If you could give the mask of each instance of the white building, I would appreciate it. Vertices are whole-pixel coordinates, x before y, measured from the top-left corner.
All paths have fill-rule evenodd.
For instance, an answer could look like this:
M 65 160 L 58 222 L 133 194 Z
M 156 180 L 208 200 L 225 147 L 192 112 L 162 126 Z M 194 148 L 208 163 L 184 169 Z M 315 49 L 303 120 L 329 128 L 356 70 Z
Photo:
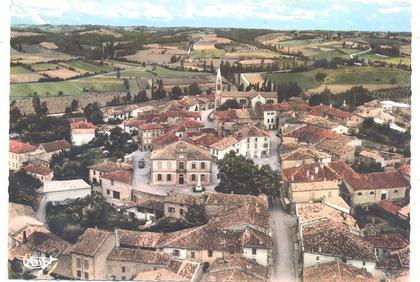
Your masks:
M 72 144 L 78 146 L 89 143 L 89 142 L 95 138 L 95 131 L 96 127 L 92 123 L 85 121 L 78 121 L 70 124 L 71 128 L 71 136 Z
M 91 194 L 91 186 L 82 179 L 77 179 L 75 180 L 48 181 L 45 182 L 43 187 L 39 189 L 39 193 L 44 196 L 47 202 L 60 203 L 66 200 L 71 199 L 83 198 Z
M 213 157 L 219 160 L 223 158 L 226 154 L 232 151 L 247 158 L 255 158 L 270 157 L 270 137 L 269 132 L 264 128 L 260 128 L 255 124 L 251 124 L 243 127 L 232 135 L 224 138 L 214 144 L 210 145 L 211 153 Z

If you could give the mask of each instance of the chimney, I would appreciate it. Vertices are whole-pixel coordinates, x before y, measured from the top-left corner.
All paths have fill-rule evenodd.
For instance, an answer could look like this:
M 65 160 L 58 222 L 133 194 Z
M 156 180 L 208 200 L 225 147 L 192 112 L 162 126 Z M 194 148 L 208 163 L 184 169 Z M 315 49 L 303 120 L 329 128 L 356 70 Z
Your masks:
M 306 170 L 306 176 L 309 177 L 310 173 L 309 174 L 309 170 Z
M 310 176 L 311 180 L 314 180 L 314 175 L 312 175 Z
M 321 253 L 322 251 L 321 246 L 318 246 L 318 253 Z
M 27 241 L 27 234 L 25 229 L 23 232 L 23 242 L 26 243 Z
M 319 167 L 317 165 L 315 168 L 315 173 L 316 175 L 319 171 Z
M 333 107 L 331 102 L 330 105 L 330 109 L 334 108 Z
M 115 242 L 115 246 L 116 248 L 120 247 L 120 243 L 118 231 L 118 228 L 114 228 Z

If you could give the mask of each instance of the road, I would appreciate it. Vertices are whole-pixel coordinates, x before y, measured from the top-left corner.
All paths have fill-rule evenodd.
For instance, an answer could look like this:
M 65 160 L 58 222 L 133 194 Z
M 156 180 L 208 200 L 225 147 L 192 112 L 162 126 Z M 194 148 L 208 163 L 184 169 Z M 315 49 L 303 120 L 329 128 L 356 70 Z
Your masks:
M 295 255 L 294 250 L 294 227 L 296 224 L 296 217 L 286 214 L 278 204 L 270 209 L 270 224 L 272 229 L 273 247 L 273 261 L 271 281 L 281 282 L 298 281 L 295 277 L 294 258 Z

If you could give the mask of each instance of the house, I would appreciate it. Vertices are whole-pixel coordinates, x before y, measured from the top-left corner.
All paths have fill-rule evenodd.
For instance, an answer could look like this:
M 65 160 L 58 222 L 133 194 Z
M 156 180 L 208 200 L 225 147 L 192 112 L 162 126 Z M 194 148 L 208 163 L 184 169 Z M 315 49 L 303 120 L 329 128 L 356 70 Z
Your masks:
M 280 151 L 279 149 L 280 155 L 280 163 L 281 169 L 283 169 L 302 166 L 306 164 L 317 163 L 322 163 L 326 164 L 330 162 L 332 157 L 331 155 L 314 147 L 307 146 L 303 146 L 298 144 L 292 144 L 282 144 Z
M 306 203 L 310 201 L 319 201 L 323 199 L 329 199 L 338 198 L 340 194 L 340 188 L 339 190 L 340 180 L 336 172 L 323 163 L 313 163 L 311 164 L 307 164 L 297 167 L 293 167 L 281 170 L 282 175 L 288 191 L 288 196 L 289 200 L 295 203 Z
M 56 140 L 51 142 L 45 143 L 39 145 L 37 150 L 30 155 L 35 158 L 43 160 L 49 163 L 53 155 L 62 152 L 69 151 L 72 145 L 70 144 L 65 140 Z
M 17 140 L 9 140 L 9 169 L 14 171 L 19 170 L 22 165 L 26 162 L 27 162 L 30 157 L 30 154 L 36 150 L 36 147 L 28 143 L 24 143 Z
M 75 121 L 70 124 L 71 130 L 71 136 L 72 144 L 78 146 L 89 143 L 91 140 L 95 138 L 95 134 L 96 126 L 91 123 L 87 121 Z
M 160 149 L 154 150 L 151 155 L 152 167 L 150 183 L 154 185 L 196 185 L 200 179 L 201 185 L 207 185 L 211 184 L 211 156 L 208 150 L 204 150 L 197 146 L 184 141 L 178 141 Z
M 125 105 L 123 106 L 107 107 L 102 109 L 103 115 L 103 120 L 104 122 L 108 122 L 111 120 L 126 120 L 133 116 L 133 112 L 138 108 L 136 105 L 129 105 L 127 106 Z
M 389 256 L 391 252 L 395 252 L 394 251 L 403 249 L 409 246 L 409 241 L 400 234 L 398 233 L 378 233 L 370 237 L 370 239 L 373 242 L 377 258 L 383 258 Z
M 127 216 L 128 216 L 129 220 L 134 219 L 134 218 L 141 221 L 155 221 L 164 214 L 164 208 L 163 201 L 160 201 L 152 199 L 141 199 L 134 202 L 130 202 L 125 204 L 122 209 Z
M 158 250 L 157 244 L 160 242 L 165 235 L 164 233 L 137 231 L 118 229 L 117 232 L 119 240 L 120 246 L 126 248 L 154 251 Z
M 194 111 L 198 112 L 203 111 L 214 109 L 214 104 L 215 96 L 213 95 L 197 95 L 195 96 L 184 96 L 179 102 L 184 105 L 188 107 L 188 111 Z
M 16 272 L 22 273 L 26 271 L 34 271 L 28 268 L 24 265 L 24 261 L 29 257 L 49 258 L 50 257 L 57 259 L 64 253 L 68 252 L 69 247 L 70 248 L 71 244 L 63 240 L 52 233 L 48 232 L 43 232 L 35 231 L 28 236 L 29 237 L 24 237 L 22 243 L 15 247 L 9 250 L 8 259 L 12 270 Z
M 103 175 L 99 177 L 102 181 L 102 194 L 107 201 L 116 202 L 131 200 L 132 198 L 132 172 L 128 170 L 118 170 Z
M 133 119 L 125 120 L 123 123 L 123 127 L 124 131 L 131 134 L 131 133 L 136 132 L 138 131 L 138 127 L 145 123 L 145 121 L 137 118 L 131 118 Z
M 102 181 L 101 176 L 106 174 L 109 173 L 120 170 L 131 170 L 133 169 L 133 165 L 129 163 L 121 162 L 117 162 L 109 160 L 103 160 L 105 161 L 90 166 L 88 167 L 89 171 L 89 182 L 94 186 L 102 186 Z
M 278 130 L 279 126 L 283 126 L 285 122 L 289 117 L 293 116 L 292 110 L 287 102 L 283 102 L 281 103 L 277 103 L 259 104 L 258 109 L 262 112 L 264 124 L 268 130 Z
M 330 130 L 338 134 L 349 134 L 349 129 L 348 127 L 337 122 L 324 117 L 310 114 L 307 115 L 299 119 L 299 121 L 305 124 L 306 124 Z
M 211 153 L 214 158 L 218 160 L 223 159 L 224 156 L 231 151 L 232 151 L 247 158 L 253 158 L 270 157 L 270 134 L 265 128 L 261 128 L 261 125 L 255 124 L 250 124 L 243 127 L 231 135 L 221 139 L 210 145 Z
M 114 233 L 103 230 L 88 228 L 83 234 L 76 244 L 70 249 L 71 257 L 71 262 L 72 278 L 80 280 L 107 280 L 107 272 L 108 266 L 107 261 L 107 257 L 116 245 L 118 238 Z
M 269 281 L 270 275 L 270 271 L 269 267 L 264 266 L 257 263 L 256 261 L 249 259 L 236 255 L 230 255 L 223 258 L 219 258 L 215 260 L 210 264 L 208 269 L 203 274 L 201 281 L 205 282 L 216 281 L 224 282 L 233 281 L 251 281 L 260 282 Z
M 359 152 L 358 157 L 358 161 L 359 159 L 360 163 L 365 165 L 368 166 L 379 163 L 383 168 L 385 165 L 385 161 L 383 157 L 381 155 L 379 151 L 373 150 L 363 149 Z
M 373 244 L 369 240 L 354 232 L 345 224 L 332 221 L 322 221 L 324 222 L 303 225 L 302 230 L 304 261 L 304 268 L 312 267 L 338 260 L 338 259 L 345 263 L 366 271 L 376 276 L 376 257 Z
M 330 262 L 325 263 L 310 267 L 304 268 L 303 273 L 303 281 L 306 282 L 330 281 L 339 282 L 352 282 L 356 281 L 361 282 L 372 282 L 376 281 L 370 273 L 364 270 L 342 262 L 338 259 Z
M 358 205 L 368 205 L 377 203 L 382 200 L 388 200 L 392 201 L 403 200 L 406 196 L 406 194 L 410 187 L 410 182 L 402 175 L 396 171 L 390 171 L 362 174 L 356 173 L 348 164 L 342 161 L 339 161 L 328 164 L 342 179 L 344 185 L 343 198 L 354 207 Z
M 258 122 L 263 123 L 263 116 L 260 111 L 255 110 L 248 108 L 241 109 L 229 109 L 231 110 L 212 112 L 211 116 L 214 120 L 214 126 L 217 130 L 221 131 L 223 136 L 225 132 L 230 132 L 232 133 L 239 129 L 243 126 L 249 124 Z
M 272 240 L 270 236 L 253 229 L 249 228 L 244 231 L 223 230 L 218 228 L 213 228 L 207 225 L 191 228 L 165 234 L 164 238 L 156 245 L 165 252 L 170 253 L 176 258 L 189 260 L 199 262 L 213 262 L 215 259 L 224 257 L 230 254 L 239 254 L 247 258 L 256 260 L 260 264 L 267 266 L 271 263 L 271 256 Z
M 194 120 L 198 122 L 201 122 L 201 113 L 199 112 L 193 111 L 177 110 L 175 111 L 169 111 L 165 112 L 165 114 L 167 118 L 167 122 L 169 125 L 170 126 L 177 124 L 179 120 L 185 118 Z
M 161 136 L 165 133 L 164 130 L 165 129 L 163 125 L 156 123 L 146 123 L 138 126 L 139 131 L 138 132 L 139 147 L 141 151 L 152 150 L 153 148 L 153 144 L 155 139 Z
M 170 282 L 181 281 L 185 282 L 186 281 L 184 277 L 175 273 L 164 268 L 156 270 L 143 272 L 142 272 L 137 275 L 133 280 L 136 281 L 163 281 Z
M 47 166 L 41 165 L 29 164 L 22 167 L 22 169 L 28 174 L 38 179 L 43 183 L 45 182 L 43 181 L 51 181 L 54 175 L 53 172 L 54 171 Z
M 108 280 L 132 280 L 140 273 L 147 271 L 155 270 L 165 268 L 168 264 L 170 260 L 170 255 L 162 252 L 148 251 L 139 249 L 125 248 L 117 246 L 107 255 L 107 265 L 106 274 Z
M 194 195 L 174 192 L 170 192 L 163 202 L 164 210 L 164 216 L 167 217 L 179 218 L 183 218 L 187 212 L 189 207 L 193 205 L 203 205 L 204 201 L 204 197 L 200 195 Z
M 62 203 L 68 199 L 72 199 L 83 198 L 91 194 L 92 189 L 90 185 L 81 179 L 77 179 L 73 180 L 65 180 L 45 181 L 43 186 L 37 192 L 44 197 L 47 202 L 51 202 L 54 204 Z
M 333 108 L 331 104 L 330 106 L 324 105 L 313 106 L 312 108 L 309 112 L 309 114 L 319 116 L 325 117 L 332 120 L 345 124 L 349 121 L 351 120 L 353 115 L 349 112 L 345 111 L 335 108 Z
M 39 221 L 32 207 L 25 205 L 9 202 L 8 211 L 8 249 L 11 249 L 19 245 L 35 231 L 40 232 L 49 232 L 41 221 Z

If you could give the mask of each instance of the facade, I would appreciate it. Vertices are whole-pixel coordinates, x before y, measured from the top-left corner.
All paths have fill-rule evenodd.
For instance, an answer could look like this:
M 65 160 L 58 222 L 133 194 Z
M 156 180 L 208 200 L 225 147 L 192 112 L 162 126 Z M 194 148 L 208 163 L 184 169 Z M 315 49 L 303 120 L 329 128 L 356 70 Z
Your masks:
M 164 208 L 164 216 L 169 217 L 181 219 L 185 217 L 189 207 L 195 204 L 202 205 L 205 199 L 200 195 L 195 195 L 185 194 L 174 192 L 170 192 L 168 196 L 164 200 L 163 204 Z
M 280 155 L 280 163 L 281 169 L 283 169 L 302 166 L 307 164 L 316 163 L 322 163 L 326 164 L 331 162 L 331 155 L 313 147 L 305 146 L 297 145 L 299 146 L 291 146 L 283 145 L 280 150 L 283 154 Z
M 152 163 L 152 167 L 150 183 L 154 185 L 196 185 L 200 181 L 202 185 L 207 185 L 211 184 L 211 157 L 209 152 L 185 141 L 178 141 L 163 148 L 153 151 L 151 157 Z
M 89 143 L 91 140 L 95 138 L 95 131 L 96 127 L 92 123 L 85 121 L 76 121 L 78 122 L 73 122 L 70 124 L 71 128 L 71 136 L 72 144 L 78 146 Z
M 110 160 L 106 160 L 104 161 L 88 167 L 89 171 L 89 182 L 94 186 L 100 186 L 102 185 L 102 181 L 101 176 L 118 170 L 131 170 L 133 169 L 133 165 L 128 163 L 122 162 L 124 163 L 111 161 Z
M 70 150 L 71 146 L 66 140 L 57 140 L 51 142 L 40 144 L 37 150 L 31 154 L 33 158 L 34 157 L 41 160 L 48 162 L 50 162 L 51 158 L 53 155 L 58 153 L 63 152 Z
M 30 144 L 21 142 L 16 140 L 10 140 L 9 143 L 9 169 L 14 171 L 20 169 L 20 168 L 23 164 L 23 163 L 27 162 L 30 157 L 30 154 L 36 150 L 36 147 Z
M 239 131 L 237 131 L 232 135 L 226 137 L 210 145 L 211 153 L 214 158 L 218 160 L 223 159 L 224 156 L 231 151 L 233 151 L 237 154 L 241 155 L 247 158 L 261 158 L 270 156 L 270 136 L 268 131 L 264 128 L 259 127 L 255 124 L 251 124 L 241 128 Z
M 132 199 L 132 175 L 131 171 L 123 170 L 117 170 L 100 176 L 102 183 L 102 194 L 107 200 L 112 201 L 127 201 Z
M 138 127 L 139 131 L 138 133 L 139 139 L 139 146 L 140 150 L 144 151 L 153 149 L 153 143 L 156 138 L 161 136 L 165 133 L 163 125 L 155 123 L 145 123 L 147 124 L 143 124 Z
M 75 180 L 48 181 L 44 181 L 44 186 L 40 188 L 38 192 L 44 197 L 47 202 L 58 203 L 63 202 L 68 199 L 72 199 L 83 198 L 91 194 L 92 189 L 90 185 L 80 178 Z
M 277 130 L 279 127 L 284 125 L 286 119 L 295 115 L 292 112 L 290 107 L 287 102 L 283 102 L 281 103 L 275 103 L 261 104 L 259 105 L 259 109 L 263 114 L 263 118 L 264 124 L 268 130 Z

